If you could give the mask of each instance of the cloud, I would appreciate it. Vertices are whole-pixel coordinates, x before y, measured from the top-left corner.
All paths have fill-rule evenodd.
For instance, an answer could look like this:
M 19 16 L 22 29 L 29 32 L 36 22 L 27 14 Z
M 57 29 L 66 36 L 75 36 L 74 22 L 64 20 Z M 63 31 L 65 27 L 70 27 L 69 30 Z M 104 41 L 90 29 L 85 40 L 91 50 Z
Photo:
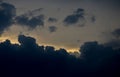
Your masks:
M 71 52 L 68 54 L 73 55 L 75 55 L 78 59 L 80 57 L 80 53 L 78 52 Z
M 103 77 L 107 76 L 107 77 L 111 76 L 114 77 L 117 76 L 115 75 L 120 76 L 119 72 L 120 66 L 120 49 L 118 50 L 114 50 L 110 47 L 106 47 L 103 45 L 102 45 L 95 41 L 91 42 L 87 42 L 83 44 L 80 48 L 80 53 L 81 53 L 80 57 L 78 53 L 74 53 L 72 54 L 77 54 L 78 55 L 77 59 L 75 56 L 71 55 L 72 53 L 71 53 L 69 54 L 66 50 L 62 48 L 58 50 L 55 50 L 55 48 L 51 46 L 40 46 L 36 43 L 36 39 L 35 38 L 23 35 L 19 35 L 18 38 L 18 42 L 21 44 L 11 44 L 10 40 L 6 40 L 6 41 L 0 43 L 0 67 L 4 76 L 8 77 L 7 75 L 11 76 L 11 75 L 16 77 L 17 76 L 26 76 L 24 75 L 31 76 L 43 76 L 45 77 L 49 75 L 49 76 L 53 76 L 54 75 L 55 77 L 58 76 L 58 75 L 63 77 L 67 76 L 74 77 L 72 76 L 87 77 L 91 76 L 100 77 L 98 76 Z M 8 71 L 3 71 L 6 70 Z M 4 74 L 5 73 L 7 74 Z
M 20 24 L 21 25 L 27 25 L 28 23 L 28 19 L 30 19 L 26 16 L 22 15 L 21 16 L 17 16 L 15 19 L 16 23 Z
M 69 25 L 71 24 L 75 24 L 80 20 L 78 19 L 83 16 L 80 15 L 77 15 L 73 14 L 74 15 L 70 15 L 65 18 L 64 22 Z
M 44 26 L 44 15 L 40 15 L 31 17 L 28 17 L 24 15 L 19 15 L 21 16 L 17 16 L 15 19 L 16 23 L 22 26 L 26 26 L 32 29 L 36 28 L 38 26 Z
M 50 17 L 48 20 L 48 22 L 57 22 L 57 19 L 55 18 Z
M 29 11 L 23 15 L 32 16 L 39 15 L 40 13 L 43 9 L 44 8 L 37 8 L 39 9 L 35 9 L 31 11 Z
M 37 9 L 31 10 L 21 15 L 17 16 L 16 15 L 14 22 L 15 20 L 16 24 L 19 24 L 21 26 L 26 26 L 30 28 L 31 29 L 33 29 L 37 27 L 38 26 L 42 26 L 43 28 L 44 24 L 44 17 L 46 17 L 42 14 L 39 13 L 43 10 L 43 8 L 39 8 Z
M 16 16 L 16 9 L 14 5 L 7 3 L 1 2 L 0 5 L 0 36 L 4 31 L 4 30 L 11 26 L 13 24 L 19 24 L 21 26 L 26 26 L 30 28 L 31 29 L 33 29 L 37 27 L 38 26 L 42 26 L 43 28 L 44 24 L 44 15 L 38 15 L 36 14 L 42 10 L 42 8 L 37 9 L 30 11 L 29 12 L 19 16 Z
M 32 38 L 33 37 L 28 37 L 23 35 L 19 35 L 18 40 L 19 43 L 23 46 L 23 45 L 26 46 L 31 46 L 36 44 L 36 39 Z
M 112 34 L 117 38 L 119 38 L 120 36 L 120 29 L 117 29 L 113 31 Z
M 86 62 L 84 63 L 89 63 L 89 65 L 87 65 L 88 68 L 94 70 L 103 69 L 101 70 L 107 71 L 106 73 L 106 75 L 108 71 L 109 71 L 116 70 L 114 68 L 120 67 L 115 65 L 117 64 L 113 64 L 116 63 L 116 60 L 118 56 L 117 56 L 120 51 L 114 50 L 113 51 L 112 47 L 106 47 L 103 45 L 97 43 L 99 42 L 94 41 L 96 42 L 87 42 L 82 45 L 80 49 L 81 53 L 81 56 L 80 57 Z M 112 74 L 114 73 L 112 72 L 111 72 Z
M 29 26 L 33 28 L 39 25 L 40 26 L 44 26 L 44 15 L 40 15 L 32 18 L 28 21 L 28 25 L 31 25 Z
M 91 17 L 91 22 L 95 23 L 94 22 L 96 21 L 96 17 L 94 16 Z
M 14 5 L 7 3 L 5 3 L 1 2 L 0 5 L 0 36 L 6 28 L 10 27 L 13 22 L 13 18 L 16 14 L 16 9 Z
M 46 52 L 49 51 L 50 52 L 54 52 L 55 50 L 55 48 L 51 46 L 46 46 L 45 48 Z
M 113 39 L 104 44 L 106 46 L 108 46 L 116 49 L 120 48 L 120 29 L 118 29 L 120 28 L 116 29 L 112 32 L 110 33 L 114 36 L 111 37 L 115 39 Z
M 58 27 L 53 26 L 49 26 L 49 30 L 52 34 L 52 32 L 56 32 L 57 28 Z
M 112 39 L 105 43 L 104 42 L 104 46 L 108 47 L 112 47 L 114 49 L 119 49 L 120 47 L 120 37 L 119 39 L 120 35 L 120 29 L 119 28 L 114 30 L 111 32 L 112 37 L 111 35 L 111 37 Z
M 85 20 L 84 15 L 84 9 L 78 8 L 73 14 L 69 15 L 65 18 L 63 22 L 68 25 L 72 25 L 78 23 L 80 19 L 83 20 Z
M 118 39 L 114 40 L 112 40 L 104 44 L 104 45 L 108 47 L 117 48 L 117 49 L 120 48 L 120 40 Z
M 73 13 L 78 14 L 82 14 L 83 15 L 85 10 L 81 8 L 79 8 Z
M 74 13 L 65 17 L 65 19 L 63 21 L 64 22 L 65 26 L 73 26 L 74 25 L 74 26 L 76 25 L 82 27 L 85 26 L 86 22 L 89 21 L 93 23 L 96 21 L 96 17 L 95 16 L 88 13 L 88 14 L 85 12 L 85 10 L 81 8 L 78 8 L 76 11 L 73 12 Z M 90 17 L 90 18 L 89 17 Z M 89 19 L 88 18 L 89 18 Z

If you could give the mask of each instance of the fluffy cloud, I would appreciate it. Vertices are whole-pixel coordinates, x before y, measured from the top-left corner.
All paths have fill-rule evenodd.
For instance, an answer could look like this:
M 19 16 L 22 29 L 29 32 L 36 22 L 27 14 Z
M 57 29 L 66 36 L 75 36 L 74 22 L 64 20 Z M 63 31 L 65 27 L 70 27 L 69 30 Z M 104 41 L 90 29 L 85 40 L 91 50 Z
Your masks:
M 57 19 L 52 17 L 51 16 L 48 20 L 48 22 L 57 22 Z
M 72 25 L 78 23 L 78 22 L 80 19 L 84 20 L 84 9 L 78 8 L 73 14 L 69 15 L 65 18 L 63 22 L 68 25 Z
M 110 47 L 117 49 L 120 48 L 120 29 L 118 29 L 120 28 L 116 29 L 110 33 L 114 36 L 111 37 L 115 39 L 113 39 L 104 44 L 105 46 Z
M 36 39 L 32 38 L 33 37 L 28 37 L 23 35 L 19 35 L 19 36 L 18 40 L 21 45 L 24 46 L 31 46 L 36 44 Z
M 5 42 L 0 43 L 0 67 L 4 75 L 4 76 L 8 77 L 7 75 L 11 76 L 11 75 L 16 77 L 17 76 L 23 76 L 27 75 L 28 76 L 43 76 L 45 77 L 49 75 L 54 77 L 58 76 L 58 75 L 63 77 L 68 76 L 72 77 L 74 76 L 87 77 L 91 76 L 100 77 L 107 77 L 111 76 L 113 77 L 117 76 L 115 75 L 120 76 L 119 72 L 120 68 L 120 49 L 118 50 L 114 50 L 110 47 L 106 47 L 96 42 L 87 42 L 83 44 L 80 48 L 80 51 L 81 55 L 76 58 L 76 57 L 71 55 L 72 53 L 70 54 L 64 49 L 55 50 L 55 48 L 51 46 L 40 46 L 37 44 L 35 39 L 31 37 L 22 35 L 19 35 L 18 40 L 20 44 L 21 45 L 15 44 L 10 44 L 12 43 L 8 40 L 4 41 Z M 8 71 L 3 71 L 3 70 L 7 70 Z M 5 73 L 7 74 L 4 74 Z
M 80 8 L 79 8 L 73 13 L 78 14 L 79 14 L 83 15 L 84 13 L 84 9 Z
M 14 5 L 7 3 L 5 3 L 1 2 L 0 5 L 0 36 L 2 34 L 4 30 L 10 26 L 13 22 L 13 18 L 16 14 L 16 9 Z
M 85 66 L 88 68 L 90 69 L 88 70 L 92 69 L 92 71 L 98 71 L 99 69 L 99 73 L 109 76 L 109 75 L 113 76 L 113 75 L 117 74 L 119 66 L 117 65 L 120 63 L 115 61 L 119 61 L 120 60 L 120 56 L 119 58 L 118 55 L 120 52 L 119 50 L 113 50 L 112 47 L 106 47 L 103 45 L 99 44 L 96 42 L 87 42 L 83 44 L 80 49 L 81 49 L 80 52 L 81 50 L 81 55 L 80 57 L 86 62 L 84 63 L 89 63 Z M 107 72 L 105 73 L 101 72 L 104 71 L 103 70 Z M 111 71 L 115 70 L 114 71 L 114 72 Z M 108 73 L 111 72 L 111 74 Z M 119 63 L 117 64 L 115 63 Z
M 21 25 L 22 26 L 26 26 L 33 29 L 37 27 L 38 26 L 44 26 L 44 15 L 42 15 L 30 17 L 23 15 L 19 16 L 18 15 L 15 19 L 16 23 Z
M 7 3 L 1 2 L 0 5 L 0 36 L 2 34 L 4 30 L 11 26 L 13 24 L 19 24 L 21 26 L 26 26 L 32 29 L 36 28 L 38 26 L 42 26 L 43 28 L 44 24 L 44 15 L 42 15 L 38 14 L 40 15 L 35 14 L 39 12 L 43 9 L 42 8 L 36 9 L 34 10 L 19 16 L 16 16 L 16 9 L 14 5 Z
M 51 32 L 55 32 L 57 29 L 57 27 L 53 26 L 49 26 L 49 31 Z
M 112 34 L 117 38 L 119 38 L 120 36 L 120 29 L 117 29 L 113 31 Z
M 86 14 L 85 10 L 81 8 L 78 8 L 77 10 L 73 12 L 74 13 L 65 17 L 64 21 L 63 21 L 66 26 L 70 26 L 77 25 L 82 27 L 85 26 L 86 22 L 86 21 L 90 21 L 90 22 L 94 23 L 96 20 L 95 16 L 90 14 Z M 90 17 L 90 19 L 88 18 L 86 17 Z
M 117 49 L 120 48 L 120 40 L 118 39 L 114 40 L 112 40 L 104 44 L 104 45 L 108 47 L 117 48 Z

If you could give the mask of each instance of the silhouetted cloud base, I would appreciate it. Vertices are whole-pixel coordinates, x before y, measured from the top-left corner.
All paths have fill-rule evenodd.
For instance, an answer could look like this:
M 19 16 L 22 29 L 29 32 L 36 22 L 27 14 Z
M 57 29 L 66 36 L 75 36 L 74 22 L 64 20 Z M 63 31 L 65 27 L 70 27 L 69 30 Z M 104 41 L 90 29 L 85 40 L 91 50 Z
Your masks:
M 13 76 L 18 77 L 47 77 L 45 76 L 54 77 L 60 77 L 58 76 L 65 77 L 119 77 L 120 75 L 120 49 L 114 50 L 110 47 L 105 47 L 102 45 L 100 45 L 96 42 L 87 42 L 83 45 L 81 47 L 81 56 L 77 58 L 76 57 L 71 55 L 64 49 L 55 50 L 55 48 L 50 46 L 40 46 L 37 44 L 36 43 L 36 39 L 22 35 L 19 35 L 18 40 L 20 44 L 21 45 L 15 44 L 11 44 L 9 40 L 3 41 L 5 42 L 0 43 L 0 68 L 2 77 L 9 77 Z

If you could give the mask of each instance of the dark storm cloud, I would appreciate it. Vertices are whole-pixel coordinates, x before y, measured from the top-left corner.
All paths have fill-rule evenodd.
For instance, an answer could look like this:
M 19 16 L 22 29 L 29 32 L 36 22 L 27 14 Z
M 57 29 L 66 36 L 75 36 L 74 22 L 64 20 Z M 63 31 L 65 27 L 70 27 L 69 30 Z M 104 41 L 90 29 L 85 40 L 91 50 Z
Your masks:
M 120 36 L 120 29 L 117 29 L 113 31 L 112 34 L 117 38 L 119 38 Z
M 57 28 L 58 27 L 53 26 L 49 26 L 49 31 L 52 32 L 56 32 Z
M 62 48 L 58 50 L 55 50 L 55 48 L 51 46 L 40 46 L 37 44 L 36 43 L 36 39 L 33 38 L 28 36 L 20 35 L 19 34 L 18 40 L 20 44 L 21 45 L 15 44 L 10 44 L 12 43 L 8 40 L 4 41 L 5 42 L 0 43 L 0 66 L 2 73 L 5 77 L 12 76 L 16 77 L 19 75 L 20 77 L 23 76 L 44 76 L 44 77 L 48 76 L 57 77 L 58 75 L 62 77 L 75 77 L 73 76 L 82 77 L 112 77 L 116 77 L 116 75 L 119 77 L 120 75 L 119 71 L 120 69 L 120 49 L 116 50 L 114 50 L 110 47 L 106 47 L 96 42 L 87 42 L 83 44 L 80 48 L 81 53 L 80 57 L 76 58 L 77 57 L 70 55 L 73 53 L 69 54 L 65 49 Z M 79 54 L 77 53 L 76 53 L 77 55 Z M 3 70 L 8 70 L 6 71 Z
M 80 19 L 84 20 L 85 19 L 84 16 L 84 9 L 78 8 L 73 14 L 69 15 L 65 18 L 63 22 L 68 25 L 72 25 L 78 23 L 78 22 Z
M 117 49 L 120 48 L 120 39 L 114 39 L 116 40 L 112 40 L 104 44 L 104 45 L 108 47 L 117 48 Z
M 111 40 L 104 44 L 105 46 L 115 48 L 116 49 L 120 48 L 120 37 L 119 39 L 120 35 L 120 29 L 116 29 L 112 32 L 110 33 L 114 36 L 111 37 L 115 38 Z
M 36 28 L 38 26 L 44 26 L 44 15 L 42 15 L 30 17 L 23 15 L 19 16 L 18 15 L 15 19 L 16 23 L 21 25 L 22 26 L 26 26 L 32 28 Z
M 33 37 L 28 37 L 23 35 L 19 35 L 18 39 L 19 43 L 23 46 L 29 46 L 36 45 L 36 39 L 32 38 Z
M 80 49 L 81 51 L 81 56 L 80 57 L 87 62 L 88 62 L 90 63 L 86 66 L 90 68 L 88 69 L 96 70 L 101 69 L 102 72 L 103 68 L 104 67 L 105 67 L 104 70 L 105 71 L 107 72 L 103 74 L 109 74 L 110 75 L 109 73 L 110 71 L 115 70 L 114 67 L 115 69 L 116 67 L 116 72 L 112 72 L 111 73 L 112 76 L 113 73 L 116 74 L 114 73 L 118 74 L 116 73 L 118 69 L 117 70 L 117 66 L 120 70 L 119 66 L 120 68 L 120 66 L 116 64 L 116 60 L 118 61 L 120 60 L 120 57 L 119 58 L 119 59 L 117 59 L 118 57 L 118 52 L 119 54 L 120 55 L 120 50 L 114 50 L 110 47 L 106 47 L 103 45 L 97 43 L 99 42 L 87 42 L 83 44 Z M 120 62 L 118 62 L 119 64 Z
M 103 45 L 98 44 L 98 42 L 94 41 L 93 42 L 86 42 L 80 47 L 81 55 L 82 58 L 84 58 L 84 59 L 87 58 L 87 59 L 91 59 L 92 61 L 94 59 L 100 58 L 100 56 L 103 57 L 103 55 L 105 56 L 108 57 L 106 56 L 109 53 L 110 54 L 112 50 L 112 48 L 108 48 L 103 46 Z M 113 55 L 112 53 L 111 55 Z M 107 53 L 106 52 L 107 52 Z M 103 54 L 104 53 L 104 54 Z M 106 54 L 106 55 L 105 55 Z M 110 55 L 109 55 L 110 56 Z M 91 59 L 92 58 L 92 59 Z M 97 63 L 97 62 L 96 63 Z
M 46 52 L 54 52 L 55 50 L 55 48 L 51 46 L 46 46 L 45 49 Z
M 48 20 L 48 22 L 57 22 L 57 19 L 52 17 L 51 16 Z
M 10 26 L 13 22 L 13 18 L 16 14 L 16 9 L 14 5 L 7 3 L 0 2 L 0 36 L 2 34 L 4 30 Z
M 80 57 L 80 53 L 78 52 L 70 52 L 69 54 L 74 56 L 74 55 L 79 58 Z

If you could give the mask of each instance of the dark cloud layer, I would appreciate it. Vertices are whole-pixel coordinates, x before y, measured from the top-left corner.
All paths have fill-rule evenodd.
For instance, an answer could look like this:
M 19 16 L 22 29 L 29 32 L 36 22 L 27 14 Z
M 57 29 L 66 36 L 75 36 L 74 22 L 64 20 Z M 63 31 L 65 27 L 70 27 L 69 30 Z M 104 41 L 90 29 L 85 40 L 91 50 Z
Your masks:
M 49 31 L 52 32 L 56 32 L 57 28 L 58 27 L 53 26 L 49 26 Z
M 79 14 L 83 15 L 85 10 L 81 8 L 79 8 L 73 13 L 78 14 Z
M 104 44 L 104 45 L 108 47 L 117 48 L 117 49 L 120 48 L 120 39 L 115 39 L 113 40 L 112 40 Z
M 117 29 L 113 31 L 112 34 L 117 38 L 119 38 L 120 36 L 120 29 Z
M 81 19 L 84 20 L 84 9 L 78 8 L 73 14 L 69 15 L 64 19 L 64 23 L 68 25 L 73 25 L 77 23 L 79 23 L 77 22 Z
M 111 40 L 104 44 L 106 46 L 111 47 L 116 49 L 120 48 L 120 29 L 118 29 L 120 28 L 116 29 L 112 32 L 110 33 L 114 36 L 111 37 L 115 38 Z
M 9 76 L 15 77 L 32 76 L 42 76 L 46 77 L 50 76 L 55 77 L 61 76 L 62 77 L 85 77 L 119 77 L 120 75 L 120 49 L 116 50 L 114 50 L 110 47 L 106 47 L 97 43 L 98 42 L 87 42 L 83 44 L 80 48 L 81 54 L 81 56 L 77 58 L 76 57 L 71 55 L 64 49 L 55 50 L 55 48 L 50 46 L 38 46 L 40 45 L 36 44 L 36 40 L 34 38 L 22 35 L 19 35 L 18 40 L 20 44 L 21 45 L 15 44 L 10 44 L 12 43 L 8 40 L 4 41 L 5 42 L 0 43 L 0 65 L 1 75 L 3 75 L 6 77 L 11 77 Z
M 7 3 L 0 2 L 0 36 L 2 34 L 4 30 L 10 26 L 13 22 L 13 17 L 14 17 L 16 13 L 16 9 L 14 5 Z
M 16 23 L 22 26 L 26 26 L 33 29 L 37 27 L 38 26 L 44 26 L 44 15 L 42 15 L 30 17 L 23 15 L 19 16 L 18 15 L 15 19 Z
M 69 25 L 72 24 L 76 24 L 79 20 L 80 17 L 84 17 L 80 15 L 72 14 L 74 15 L 70 15 L 65 18 L 64 22 Z
M 42 8 L 36 9 L 32 11 L 30 11 L 30 12 L 26 14 L 26 13 L 22 15 L 18 16 L 16 16 L 16 9 L 14 5 L 8 3 L 0 2 L 0 36 L 2 34 L 4 30 L 11 26 L 13 24 L 19 24 L 21 26 L 26 26 L 32 29 L 36 28 L 38 26 L 44 26 L 44 15 L 36 15 L 34 14 L 42 10 Z
M 86 22 L 86 20 L 87 20 L 93 23 L 96 21 L 96 17 L 94 15 L 88 14 L 86 16 L 85 10 L 81 8 L 78 8 L 77 10 L 73 12 L 73 14 L 66 16 L 66 17 L 63 22 L 65 22 L 63 23 L 67 26 L 73 25 L 74 27 L 76 24 L 80 24 L 78 26 L 82 27 L 85 26 Z M 88 16 L 90 16 L 90 19 L 89 20 L 85 17 Z
M 57 22 L 57 19 L 52 17 L 51 16 L 48 20 L 48 22 Z
M 44 15 L 39 13 L 43 10 L 43 8 L 39 8 L 37 9 L 31 10 L 27 12 L 22 14 L 23 15 L 17 16 L 16 17 L 14 21 L 21 26 L 26 26 L 32 29 L 36 28 L 38 26 L 44 26 Z
M 24 46 L 29 46 L 36 45 L 36 39 L 29 37 L 23 36 L 25 35 L 20 35 L 18 39 L 19 43 L 23 46 L 26 45 Z

